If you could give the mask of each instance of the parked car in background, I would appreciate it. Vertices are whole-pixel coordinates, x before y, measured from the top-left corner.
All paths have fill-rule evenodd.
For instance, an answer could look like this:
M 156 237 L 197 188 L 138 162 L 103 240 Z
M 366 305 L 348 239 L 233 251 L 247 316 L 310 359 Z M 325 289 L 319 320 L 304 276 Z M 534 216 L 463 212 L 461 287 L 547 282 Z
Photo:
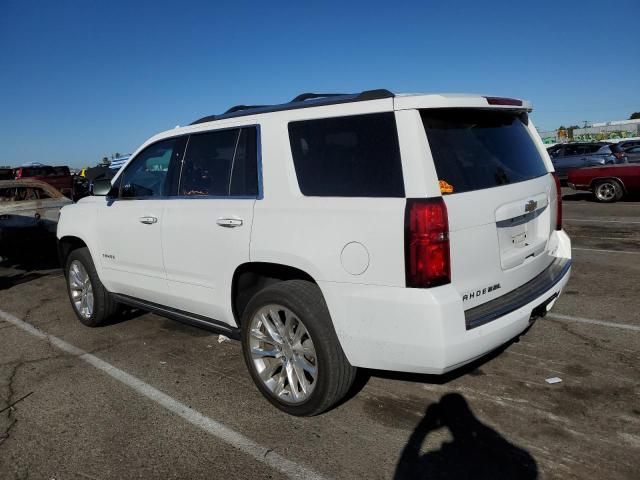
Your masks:
M 568 172 L 567 184 L 571 189 L 591 191 L 597 201 L 608 203 L 618 201 L 627 194 L 640 192 L 640 165 L 635 165 L 627 164 L 625 165 L 617 165 L 576 169 Z
M 632 139 L 630 140 L 622 140 L 616 143 L 623 149 L 624 150 L 625 150 L 631 147 L 640 146 L 640 139 Z
M 67 166 L 50 166 L 37 164 L 18 167 L 14 169 L 14 179 L 31 179 L 40 180 L 54 187 L 67 197 L 72 198 L 73 194 L 73 178 Z
M 61 207 L 73 203 L 59 191 L 46 183 L 38 180 L 1 180 L 0 185 L 0 257 L 20 251 L 26 253 L 32 240 L 48 239 L 53 242 Z
M 622 163 L 626 163 L 626 158 L 622 149 L 619 145 L 605 142 L 587 142 L 583 143 L 575 142 L 576 143 L 559 144 L 553 147 L 547 149 L 555 169 L 561 180 L 565 180 L 567 176 L 567 172 L 572 169 L 577 168 L 601 165 Z
M 8 180 L 13 179 L 13 169 L 9 168 L 0 168 L 0 180 Z
M 638 146 L 633 146 L 627 147 L 624 149 L 625 155 L 626 155 L 629 162 L 640 162 L 640 145 L 636 145 Z

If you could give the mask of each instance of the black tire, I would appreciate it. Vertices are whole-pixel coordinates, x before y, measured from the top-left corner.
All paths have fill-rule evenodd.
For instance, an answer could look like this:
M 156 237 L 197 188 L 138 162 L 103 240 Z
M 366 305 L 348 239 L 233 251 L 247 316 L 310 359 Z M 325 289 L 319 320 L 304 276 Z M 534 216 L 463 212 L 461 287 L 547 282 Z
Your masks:
M 67 284 L 67 291 L 71 304 L 73 310 L 82 324 L 91 327 L 96 327 L 104 324 L 118 312 L 118 304 L 112 298 L 101 282 L 96 271 L 90 252 L 86 247 L 83 247 L 72 251 L 68 256 L 65 263 L 65 276 Z M 80 262 L 88 274 L 93 292 L 93 310 L 90 316 L 84 316 L 77 310 L 72 297 L 70 277 L 70 270 L 71 266 L 74 261 Z
M 242 343 L 245 362 L 254 382 L 262 394 L 275 406 L 286 413 L 297 416 L 312 416 L 322 413 L 336 404 L 346 395 L 354 381 L 357 369 L 350 365 L 341 347 L 333 326 L 328 309 L 320 289 L 315 283 L 302 280 L 291 280 L 273 284 L 256 293 L 249 302 L 242 315 Z M 316 355 L 317 376 L 314 389 L 303 403 L 292 404 L 281 400 L 264 384 L 257 371 L 252 359 L 249 339 L 252 319 L 261 308 L 271 304 L 282 305 L 295 314 L 304 325 L 312 340 Z
M 594 183 L 592 191 L 596 200 L 603 203 L 610 203 L 618 201 L 623 197 L 624 193 L 623 187 L 617 180 L 611 179 L 603 179 Z

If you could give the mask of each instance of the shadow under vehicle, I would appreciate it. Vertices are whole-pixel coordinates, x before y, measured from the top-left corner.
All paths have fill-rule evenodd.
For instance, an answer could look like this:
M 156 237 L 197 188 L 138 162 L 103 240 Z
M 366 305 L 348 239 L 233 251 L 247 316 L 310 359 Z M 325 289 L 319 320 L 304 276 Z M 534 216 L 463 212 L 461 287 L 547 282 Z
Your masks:
M 0 256 L 8 256 L 32 254 L 32 248 L 47 249 L 49 243 L 55 247 L 55 234 L 61 207 L 73 203 L 59 191 L 48 184 L 38 180 L 2 180 L 0 184 Z

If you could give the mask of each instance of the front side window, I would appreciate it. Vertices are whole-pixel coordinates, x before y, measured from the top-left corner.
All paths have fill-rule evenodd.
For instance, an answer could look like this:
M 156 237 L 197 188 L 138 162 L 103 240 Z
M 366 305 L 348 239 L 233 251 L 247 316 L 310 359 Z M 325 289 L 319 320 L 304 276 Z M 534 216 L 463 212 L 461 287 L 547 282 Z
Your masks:
M 291 122 L 288 127 L 290 144 L 300 191 L 306 196 L 367 197 L 404 197 L 404 185 L 396 124 L 394 114 L 389 112 L 363 115 Z
M 256 137 L 258 130 L 254 127 L 221 130 L 191 135 L 188 142 L 180 179 L 178 194 L 182 196 L 197 197 L 209 196 L 222 197 L 245 196 L 256 197 L 258 193 Z
M 139 154 L 136 157 L 123 173 L 120 181 L 121 189 L 121 197 L 126 198 L 138 198 L 159 197 L 167 195 L 167 174 L 171 160 L 180 142 L 180 139 L 173 138 L 156 143 L 148 147 Z

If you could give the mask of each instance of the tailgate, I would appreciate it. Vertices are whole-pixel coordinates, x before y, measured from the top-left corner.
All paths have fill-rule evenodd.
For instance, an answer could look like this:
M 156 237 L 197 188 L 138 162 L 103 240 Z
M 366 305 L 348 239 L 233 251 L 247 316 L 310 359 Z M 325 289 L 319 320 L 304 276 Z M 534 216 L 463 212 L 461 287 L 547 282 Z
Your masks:
M 500 297 L 532 280 L 549 266 L 554 259 L 549 253 L 549 240 L 555 228 L 556 212 L 556 195 L 554 178 L 548 172 L 529 127 L 527 114 L 523 111 L 462 108 L 421 110 L 421 115 L 448 212 L 450 237 L 451 281 L 461 295 L 466 310 Z

